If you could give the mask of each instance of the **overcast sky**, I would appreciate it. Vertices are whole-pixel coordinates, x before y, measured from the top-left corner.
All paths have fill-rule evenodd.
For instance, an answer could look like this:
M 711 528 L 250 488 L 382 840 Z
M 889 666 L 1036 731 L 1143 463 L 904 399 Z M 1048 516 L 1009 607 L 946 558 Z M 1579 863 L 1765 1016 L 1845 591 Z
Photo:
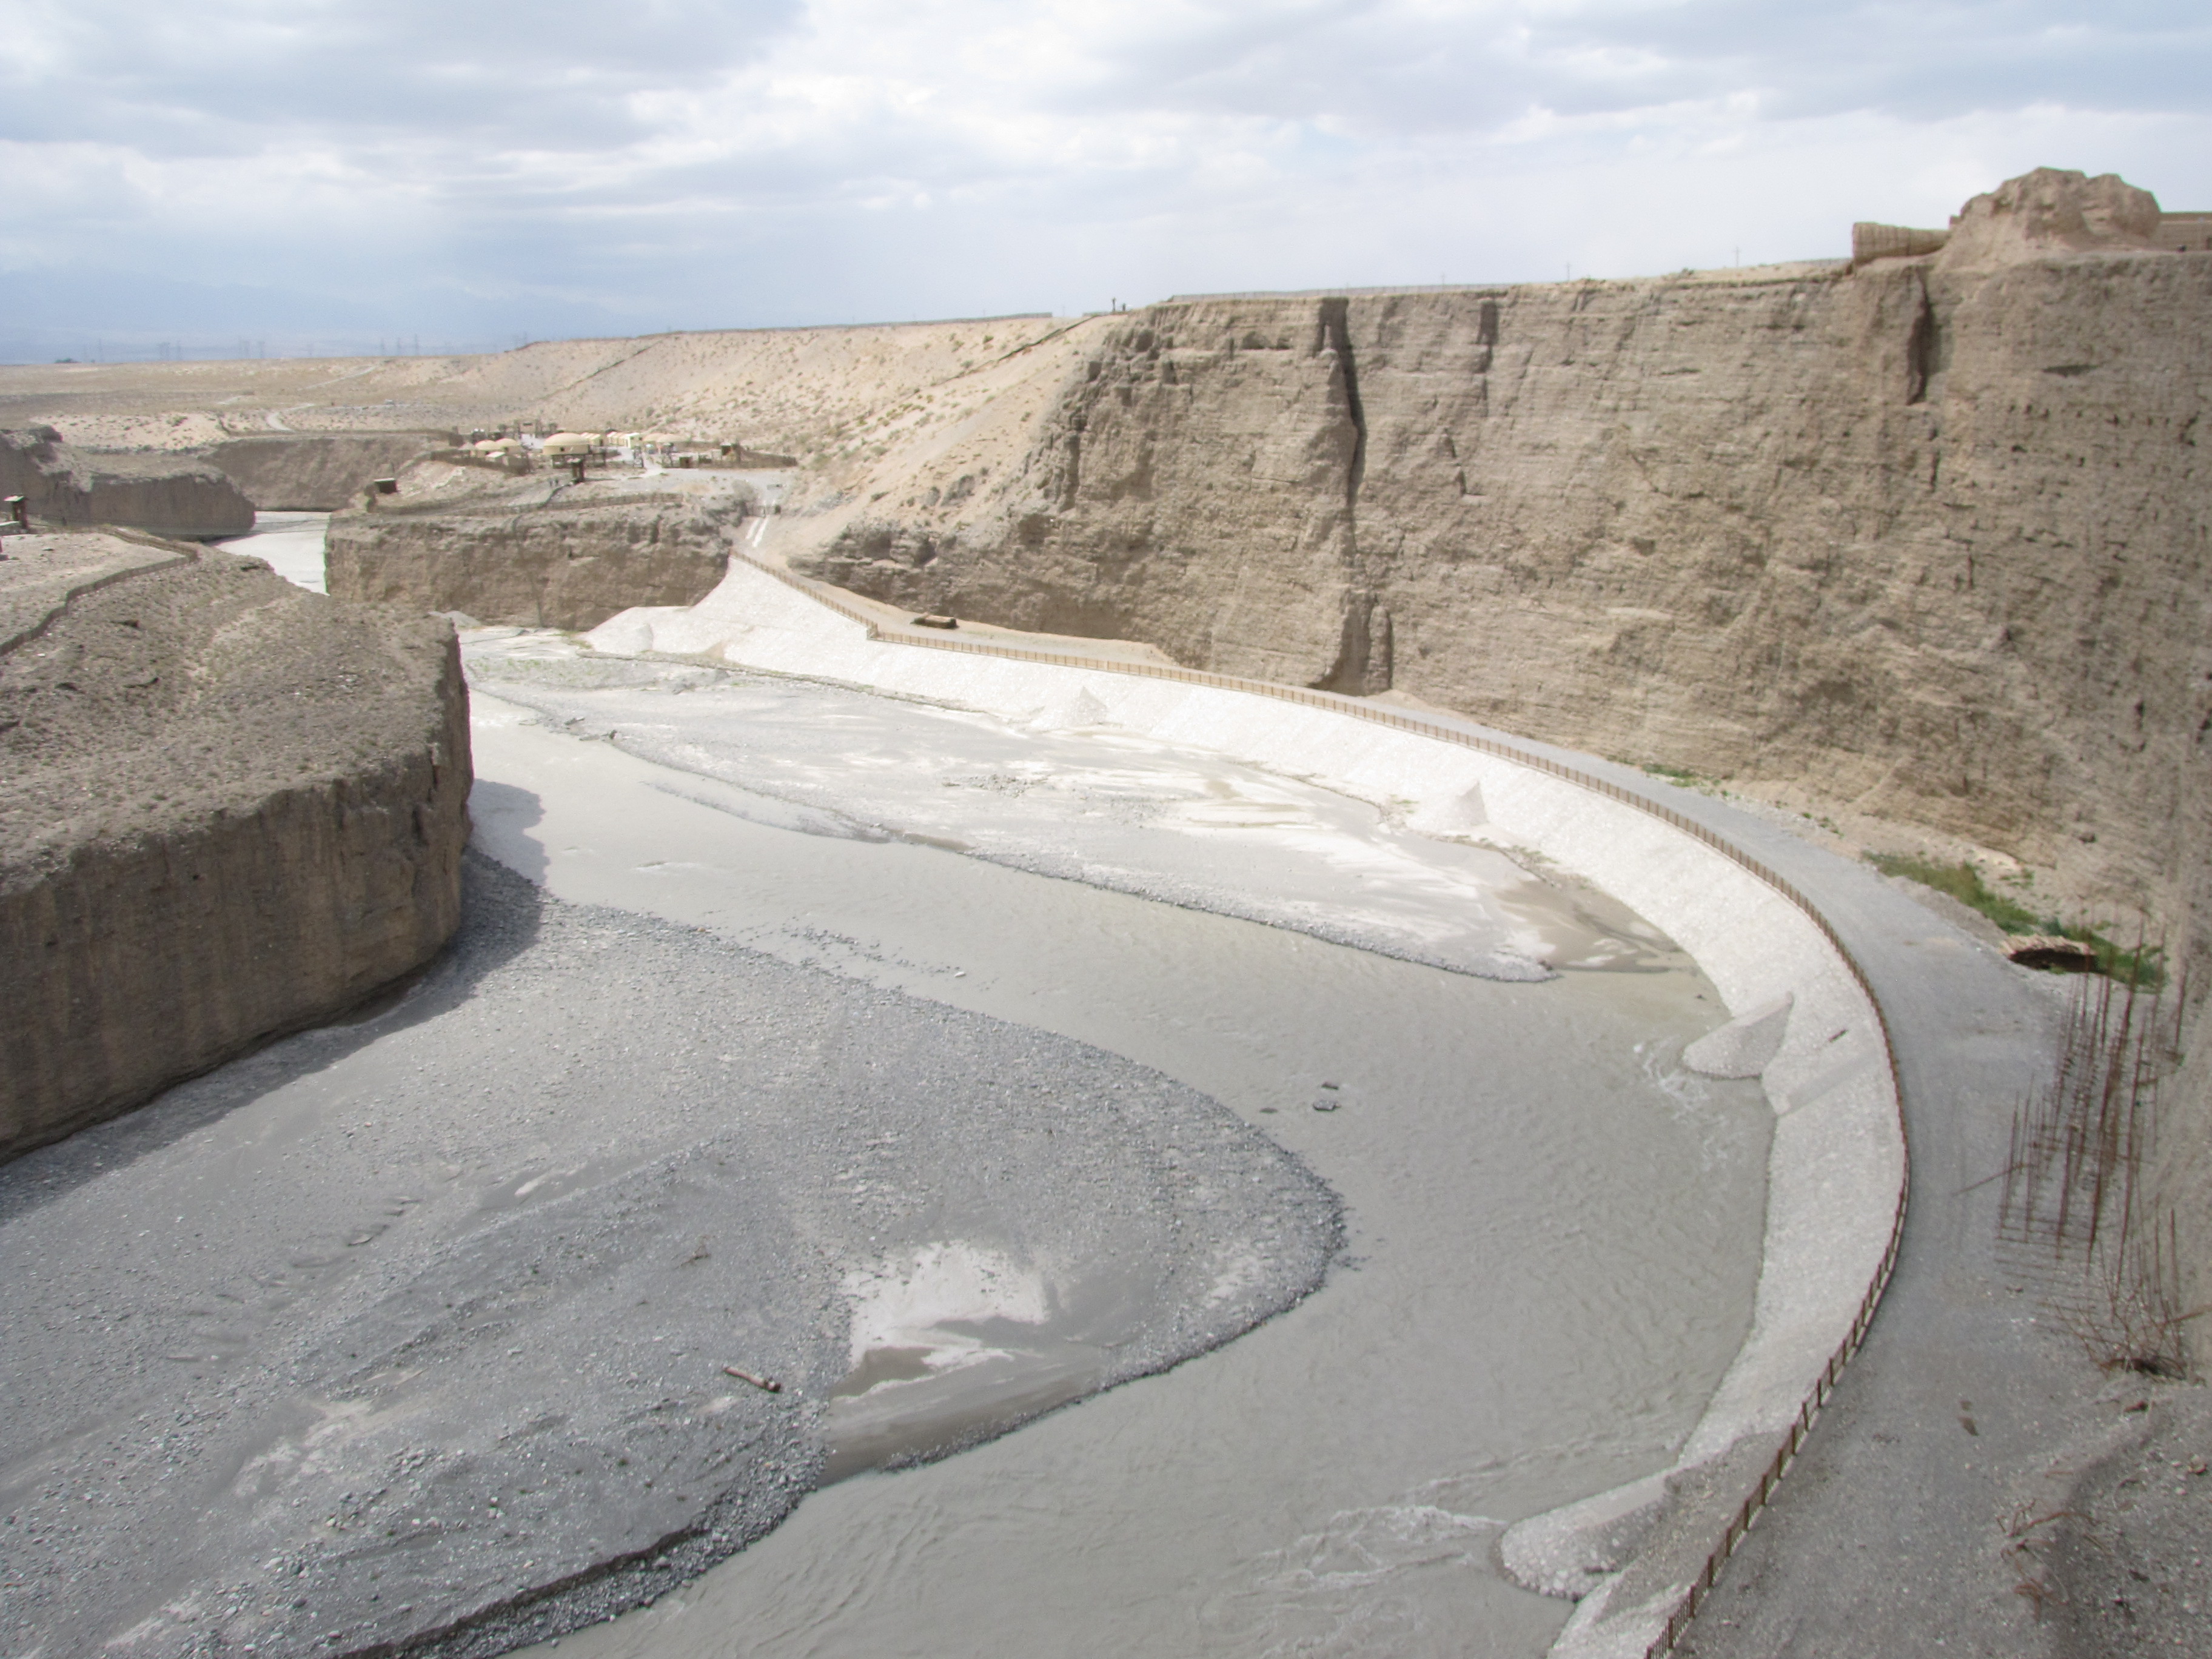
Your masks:
M 2212 8 L 2201 0 L 0 0 L 0 357 L 48 357 L 103 338 L 111 354 L 171 339 L 199 353 L 244 337 L 331 350 L 402 338 L 506 345 L 519 337 L 1093 308 L 1183 292 L 1615 275 L 1844 253 L 1854 218 L 1939 225 L 1969 196 L 2039 164 L 2120 173 L 2173 208 L 2212 208 Z

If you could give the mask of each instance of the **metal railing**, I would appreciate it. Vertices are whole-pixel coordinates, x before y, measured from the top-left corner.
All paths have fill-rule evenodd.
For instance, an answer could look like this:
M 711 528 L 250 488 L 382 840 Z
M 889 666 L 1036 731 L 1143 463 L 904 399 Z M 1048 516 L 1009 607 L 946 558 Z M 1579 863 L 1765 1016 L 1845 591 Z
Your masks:
M 1789 879 L 1720 834 L 1658 800 L 1512 743 L 1328 693 L 1148 662 L 1100 659 L 904 632 L 887 633 L 866 614 L 806 579 L 741 552 L 734 556 L 865 629 L 870 641 L 1133 676 L 1243 692 L 1317 708 L 1482 752 L 1545 773 L 1654 817 L 1724 855 L 1772 889 L 1808 917 L 1850 973 L 1875 1013 L 1899 1115 L 1899 1143 L 1905 1145 L 1903 1093 L 1890 1027 L 1881 999 L 1859 961 L 1816 903 Z M 1671 1610 L 1662 1634 L 1650 1645 L 1644 1659 L 1661 1659 L 1672 1652 L 1797 1453 L 1865 1336 L 1895 1268 L 1911 1188 L 1909 1153 L 1883 1254 L 1846 1335 L 1834 1349 L 1769 1461 L 1709 1553 L 1703 1570 Z

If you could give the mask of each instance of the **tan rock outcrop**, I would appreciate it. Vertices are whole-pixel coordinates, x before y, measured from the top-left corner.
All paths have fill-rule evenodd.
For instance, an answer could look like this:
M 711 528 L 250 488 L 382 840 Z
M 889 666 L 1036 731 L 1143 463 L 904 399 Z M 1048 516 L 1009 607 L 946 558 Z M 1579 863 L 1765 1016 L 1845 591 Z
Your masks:
M 418 456 L 457 442 L 452 432 L 346 434 L 276 434 L 233 440 L 206 451 L 206 458 L 238 484 L 257 510 L 332 511 L 353 504 L 371 479 L 395 476 Z
M 2212 261 L 2185 254 L 2063 249 L 1986 268 L 1920 259 L 1449 293 L 1179 301 L 1119 318 L 1007 465 L 953 501 L 955 480 L 889 461 L 809 525 L 785 521 L 793 564 L 897 605 L 1018 626 L 1150 640 L 1190 665 L 1358 691 L 1394 687 L 1518 732 L 1718 777 L 1793 781 L 1814 796 L 2002 848 L 2114 905 L 2142 903 L 2176 875 L 2171 824 L 2197 791 L 2212 597 L 2206 539 L 2212 493 L 2197 447 L 2212 389 L 2196 355 L 2173 347 L 2212 331 Z M 2110 180 L 2091 183 L 2073 220 L 2125 224 L 2133 208 Z M 2043 180 L 2012 216 L 2045 221 Z
M 483 623 L 586 629 L 629 606 L 695 604 L 720 580 L 744 510 L 744 498 L 627 489 L 597 495 L 541 482 L 480 498 L 344 512 L 331 520 L 326 544 L 326 579 L 332 595 L 402 605 L 418 610 L 460 612 Z
M 336 602 L 293 588 L 258 561 L 88 534 L 9 538 L 0 568 L 0 1159 L 122 1111 L 268 1037 L 330 1017 L 427 961 L 455 927 L 471 770 L 465 695 L 452 629 L 441 621 Z
M 1948 271 L 1981 270 L 2062 252 L 2100 250 L 2150 251 L 2158 247 L 2161 214 L 2155 197 L 2109 173 L 2091 179 L 2080 173 L 2041 167 L 1972 199 L 1953 220 L 1938 264 Z
M 165 536 L 207 540 L 241 535 L 252 527 L 253 506 L 227 475 L 205 462 L 167 453 L 137 454 L 90 452 L 65 444 L 52 427 L 37 426 L 0 433 L 0 495 L 23 495 L 33 519 L 53 528 L 78 528 L 102 525 L 127 526 Z

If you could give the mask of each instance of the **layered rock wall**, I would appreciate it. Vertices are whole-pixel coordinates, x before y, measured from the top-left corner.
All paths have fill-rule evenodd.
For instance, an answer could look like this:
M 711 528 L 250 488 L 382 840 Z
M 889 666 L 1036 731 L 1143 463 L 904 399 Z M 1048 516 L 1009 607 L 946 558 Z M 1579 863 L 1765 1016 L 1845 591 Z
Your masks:
M 0 1159 L 125 1109 L 269 1036 L 330 1017 L 427 961 L 455 927 L 471 773 L 465 691 L 449 625 L 303 593 L 251 558 L 147 550 L 89 535 L 9 538 L 0 599 L 16 598 L 0 659 Z
M 744 506 L 684 495 L 618 494 L 595 499 L 556 492 L 550 500 L 526 504 L 507 500 L 342 513 L 331 520 L 326 543 L 326 580 L 333 596 L 403 605 L 418 611 L 458 611 L 483 623 L 586 629 L 632 605 L 684 605 L 705 597 L 724 575 Z
M 88 452 L 64 443 L 52 427 L 38 426 L 0 433 L 0 494 L 24 495 L 29 515 L 44 525 L 63 529 L 105 525 L 129 526 L 166 537 L 210 539 L 242 535 L 252 527 L 254 507 L 226 474 L 204 461 L 169 453 L 125 454 Z
M 1787 781 L 1819 797 L 1998 847 L 2117 905 L 2142 904 L 2179 877 L 2170 824 L 2203 797 L 2203 727 L 2212 708 L 2212 479 L 2198 457 L 2212 383 L 2201 353 L 2175 347 L 2212 332 L 2212 258 L 2088 252 L 1958 271 L 1930 261 L 1448 294 L 1183 301 L 1130 314 L 1071 382 L 1020 466 L 988 500 L 945 511 L 860 514 L 799 565 L 895 603 L 1024 627 L 1151 640 L 1191 665 L 1356 691 L 1399 689 L 1515 732 L 1723 778 Z

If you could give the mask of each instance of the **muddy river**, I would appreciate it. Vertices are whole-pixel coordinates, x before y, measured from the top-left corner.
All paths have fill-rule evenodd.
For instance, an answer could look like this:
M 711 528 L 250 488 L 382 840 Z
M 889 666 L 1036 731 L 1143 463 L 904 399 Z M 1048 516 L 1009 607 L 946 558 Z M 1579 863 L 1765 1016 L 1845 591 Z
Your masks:
M 833 1478 L 763 1540 L 651 1606 L 562 1639 L 569 1655 L 1541 1654 L 1570 1609 L 1504 1583 L 1492 1559 L 1504 1523 L 1666 1466 L 1744 1338 L 1759 1268 L 1769 1110 L 1757 1086 L 1687 1075 L 1679 1051 L 1725 1017 L 1713 989 L 1670 944 L 1601 896 L 1549 884 L 1492 850 L 1412 835 L 1370 806 L 1237 763 L 1064 720 L 1048 730 L 798 680 L 680 665 L 593 663 L 559 639 L 486 629 L 473 636 L 477 848 L 561 897 L 698 927 L 776 957 L 1097 1045 L 1212 1097 L 1302 1159 L 1344 1201 L 1347 1246 L 1320 1291 L 1215 1352 L 1053 1412 L 995 1441 L 917 1468 L 879 1467 L 920 1448 L 1000 1368 L 1048 1356 L 1057 1338 L 1043 1303 L 950 1241 L 918 1276 L 930 1293 L 885 1299 L 861 1262 L 848 1278 L 853 1370 L 830 1402 Z
M 726 675 L 582 690 L 544 667 L 492 660 L 495 641 L 477 648 L 478 844 L 560 895 L 726 930 L 754 947 L 1064 1034 L 1139 1060 L 1225 1103 L 1301 1156 L 1347 1203 L 1349 1255 L 1318 1296 L 1223 1350 L 1042 1419 L 998 1442 L 923 1468 L 857 1474 L 810 1497 L 777 1533 L 660 1604 L 562 1643 L 564 1651 L 631 1655 L 1203 1652 L 1540 1653 L 1568 1609 L 1504 1584 L 1490 1566 L 1501 1523 L 1662 1466 L 1741 1341 L 1756 1274 L 1768 1109 L 1756 1088 L 1688 1077 L 1674 1056 L 1717 1019 L 1717 999 L 1686 961 L 1595 896 L 1547 890 L 1496 854 L 1401 835 L 1367 806 L 1226 761 L 1102 732 L 1036 734 L 988 719 L 803 684 Z M 1581 963 L 1540 982 L 1516 976 L 1535 960 Z M 1454 957 L 1510 979 L 1434 966 Z

